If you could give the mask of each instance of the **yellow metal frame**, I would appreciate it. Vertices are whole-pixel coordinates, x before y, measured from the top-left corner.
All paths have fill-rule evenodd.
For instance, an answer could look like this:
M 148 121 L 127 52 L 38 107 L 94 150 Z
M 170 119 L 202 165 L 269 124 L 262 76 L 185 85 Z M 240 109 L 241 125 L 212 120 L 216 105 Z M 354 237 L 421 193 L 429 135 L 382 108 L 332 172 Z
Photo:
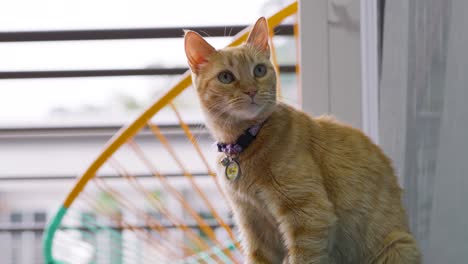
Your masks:
M 188 87 L 192 84 L 190 71 L 188 71 L 181 76 L 181 80 L 173 87 L 163 96 L 146 110 L 132 123 L 120 129 L 114 137 L 110 139 L 101 153 L 81 176 L 70 193 L 68 195 L 57 213 L 50 223 L 48 229 L 45 234 L 44 241 L 44 252 L 47 263 L 60 263 L 53 260 L 52 253 L 52 243 L 55 232 L 59 225 L 67 210 L 82 191 L 91 178 L 93 178 L 100 167 L 124 144 L 140 131 L 156 113 L 166 106 L 175 98 L 180 94 Z M 277 26 L 286 18 L 296 13 L 298 8 L 297 2 L 294 2 L 267 19 L 270 27 L 273 28 Z M 247 38 L 250 28 L 246 28 L 235 36 L 233 41 L 228 45 L 229 47 L 241 45 Z

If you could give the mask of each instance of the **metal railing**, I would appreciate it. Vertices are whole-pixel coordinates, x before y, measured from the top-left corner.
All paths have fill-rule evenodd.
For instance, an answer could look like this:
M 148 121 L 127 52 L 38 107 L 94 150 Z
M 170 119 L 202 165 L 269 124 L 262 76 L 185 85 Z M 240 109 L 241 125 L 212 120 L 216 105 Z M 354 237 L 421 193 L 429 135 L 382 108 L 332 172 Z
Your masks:
M 189 28 L 210 37 L 223 37 L 235 35 L 247 26 L 213 26 L 211 27 L 184 27 L 162 28 L 136 29 L 118 29 L 96 30 L 49 31 L 21 32 L 0 32 L 0 42 L 20 42 L 51 41 L 113 40 L 126 39 L 149 39 L 178 38 L 183 37 L 183 29 Z M 154 68 L 132 69 L 116 69 L 82 70 L 63 70 L 59 71 L 55 70 L 47 71 L 0 71 L 0 79 L 52 78 L 79 77 L 98 77 L 121 76 L 163 75 L 178 75 L 183 73 L 188 69 L 181 67 L 175 67 L 171 68 Z M 293 36 L 293 25 L 281 25 L 274 29 L 276 36 Z M 295 65 L 282 65 L 279 70 L 284 73 L 295 73 Z
M 129 39 L 154 39 L 177 38 L 183 37 L 183 30 L 188 29 L 199 32 L 206 36 L 213 37 L 228 37 L 234 35 L 249 26 L 245 25 L 228 25 L 224 26 L 184 27 L 153 28 L 115 29 L 89 30 L 74 30 L 52 31 L 34 31 L 12 32 L 0 32 L 0 42 L 50 41 L 62 41 L 85 40 L 106 40 Z M 293 36 L 293 25 L 280 25 L 274 29 L 275 36 Z

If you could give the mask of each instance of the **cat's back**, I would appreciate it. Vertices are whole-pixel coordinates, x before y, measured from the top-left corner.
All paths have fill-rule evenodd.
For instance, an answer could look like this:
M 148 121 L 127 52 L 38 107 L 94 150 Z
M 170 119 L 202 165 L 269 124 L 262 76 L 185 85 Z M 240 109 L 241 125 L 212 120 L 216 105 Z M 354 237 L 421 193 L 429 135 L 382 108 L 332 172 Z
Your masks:
M 357 193 L 361 191 L 368 195 L 375 194 L 384 191 L 392 192 L 394 196 L 400 198 L 400 189 L 390 160 L 374 142 L 360 130 L 344 124 L 329 116 L 323 116 L 311 119 L 314 124 L 314 128 L 310 137 L 310 148 L 321 165 L 322 174 L 326 181 L 330 184 L 329 188 L 347 188 L 352 187 Z M 340 186 L 345 183 L 347 186 Z
M 322 116 L 314 118 L 310 118 L 308 147 L 317 162 L 330 198 L 337 208 L 345 211 L 350 210 L 366 210 L 371 211 L 388 210 L 388 207 L 397 208 L 394 213 L 403 219 L 401 201 L 401 189 L 390 160 L 374 142 L 360 130 L 340 122 L 330 116 Z
M 379 147 L 375 144 L 360 130 L 344 124 L 329 116 L 324 116 L 313 118 L 303 112 L 285 104 L 279 104 L 277 110 L 273 116 L 265 137 L 269 139 L 270 145 L 264 149 L 270 159 L 275 159 L 275 163 L 281 168 L 285 163 L 307 168 L 308 172 L 313 176 L 318 175 L 322 178 L 330 199 L 339 208 L 350 209 L 366 206 L 370 211 L 371 207 L 382 208 L 387 204 L 394 203 L 395 207 L 400 207 L 400 202 L 401 191 L 390 160 Z
M 311 120 L 315 125 L 313 131 L 310 132 L 314 134 L 311 138 L 310 144 L 312 148 L 318 152 L 325 163 L 329 162 L 342 164 L 344 166 L 350 165 L 355 170 L 360 169 L 394 174 L 390 159 L 385 155 L 379 146 L 378 146 L 367 136 L 360 130 L 343 123 L 330 116 L 320 116 Z
M 290 118 L 286 125 L 291 138 L 302 138 L 303 144 L 297 144 L 296 147 L 307 149 L 308 153 L 312 156 L 324 185 L 329 199 L 333 203 L 338 220 L 337 240 L 341 241 L 340 246 L 344 252 L 354 251 L 357 255 L 350 259 L 360 259 L 359 255 L 363 254 L 370 249 L 368 245 L 380 245 L 382 239 L 392 230 L 407 230 L 406 216 L 401 201 L 401 191 L 390 160 L 377 145 L 372 142 L 362 131 L 342 123 L 329 116 L 324 116 L 313 118 L 302 112 L 289 107 L 283 107 L 282 111 L 285 119 Z M 356 251 L 356 246 L 362 249 Z M 315 178 L 318 175 L 310 175 Z M 365 244 L 360 245 L 360 241 Z
M 334 205 L 338 219 L 338 228 L 335 239 L 342 242 L 336 244 L 340 249 L 335 252 L 349 252 L 357 247 L 362 250 L 354 251 L 357 255 L 352 258 L 361 260 L 381 247 L 382 239 L 395 230 L 402 230 L 407 231 L 407 221 L 401 198 L 402 192 L 390 160 L 377 145 L 372 142 L 362 131 L 341 123 L 330 117 L 325 116 L 312 119 L 315 126 L 315 133 L 319 135 L 312 138 L 310 144 L 319 162 L 323 179 L 329 198 Z
M 302 146 L 308 148 L 310 152 L 318 162 L 323 163 L 331 162 L 346 165 L 355 165 L 359 164 L 361 169 L 365 169 L 383 171 L 393 174 L 393 170 L 390 160 L 376 144 L 360 130 L 352 127 L 337 120 L 333 116 L 325 115 L 317 117 L 312 117 L 305 113 L 290 106 L 283 104 L 279 104 L 275 119 L 280 119 L 277 123 L 277 129 L 282 136 L 294 141 L 299 138 Z

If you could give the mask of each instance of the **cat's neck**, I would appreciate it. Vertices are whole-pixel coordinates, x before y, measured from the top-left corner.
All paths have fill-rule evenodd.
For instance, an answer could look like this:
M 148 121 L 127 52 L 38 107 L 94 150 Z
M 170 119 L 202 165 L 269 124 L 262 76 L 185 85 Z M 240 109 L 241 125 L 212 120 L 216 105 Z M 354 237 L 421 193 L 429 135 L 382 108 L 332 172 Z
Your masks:
M 210 114 L 206 114 L 206 124 L 212 135 L 216 141 L 224 143 L 233 143 L 249 128 L 253 126 L 261 123 L 265 121 L 268 116 L 261 116 L 255 119 L 251 120 L 244 120 L 234 119 L 227 117 L 222 116 L 217 118 L 213 118 Z
M 219 142 L 228 143 L 233 143 L 237 140 L 240 135 L 244 133 L 245 130 L 254 125 L 258 123 L 257 121 L 249 120 L 239 120 L 228 122 L 226 120 L 218 119 L 213 119 L 209 117 L 207 119 L 207 126 L 215 140 Z

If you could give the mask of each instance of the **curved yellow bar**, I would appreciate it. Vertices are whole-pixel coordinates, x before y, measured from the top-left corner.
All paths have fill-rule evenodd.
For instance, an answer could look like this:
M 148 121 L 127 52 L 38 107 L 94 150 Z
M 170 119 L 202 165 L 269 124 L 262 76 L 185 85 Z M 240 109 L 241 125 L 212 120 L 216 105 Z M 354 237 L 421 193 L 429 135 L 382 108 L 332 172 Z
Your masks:
M 44 235 L 44 254 L 47 264 L 61 264 L 62 262 L 54 260 L 52 254 L 52 250 L 53 239 L 60 224 L 68 209 L 87 184 L 89 180 L 93 178 L 100 167 L 124 144 L 141 130 L 154 115 L 169 103 L 188 87 L 192 83 L 191 78 L 190 71 L 188 71 L 181 76 L 180 81 L 162 97 L 152 105 L 140 116 L 131 124 L 120 129 L 118 133 L 108 142 L 103 151 L 79 179 L 72 190 L 68 195 L 64 202 L 48 225 Z M 269 27 L 276 27 L 286 18 L 296 13 L 298 8 L 297 2 L 294 2 L 274 15 L 268 18 Z M 237 46 L 246 40 L 250 29 L 248 27 L 235 36 L 234 40 L 228 46 Z
M 160 110 L 183 91 L 192 83 L 191 79 L 190 70 L 182 75 L 181 80 L 168 92 L 154 104 L 145 111 L 142 115 L 129 125 L 119 130 L 119 132 L 110 139 L 104 150 L 99 156 L 91 165 L 81 177 L 66 199 L 63 205 L 66 209 L 70 206 L 74 200 L 83 189 L 87 182 L 93 177 L 94 177 L 97 171 L 108 159 L 115 151 L 133 136 Z
M 75 199 L 83 189 L 89 180 L 94 177 L 97 171 L 117 149 L 125 143 L 141 129 L 142 129 L 149 120 L 160 110 L 170 102 L 189 86 L 190 86 L 192 82 L 190 72 L 188 71 L 182 75 L 181 80 L 160 99 L 146 110 L 142 115 L 129 125 L 120 129 L 118 133 L 109 141 L 104 150 L 79 179 L 79 180 L 62 205 L 68 209 Z M 298 6 L 297 2 L 294 2 L 277 13 L 267 19 L 270 27 L 275 27 L 281 23 L 286 18 L 296 13 Z M 250 28 L 246 28 L 238 34 L 232 42 L 227 46 L 237 46 L 243 43 L 247 38 Z

